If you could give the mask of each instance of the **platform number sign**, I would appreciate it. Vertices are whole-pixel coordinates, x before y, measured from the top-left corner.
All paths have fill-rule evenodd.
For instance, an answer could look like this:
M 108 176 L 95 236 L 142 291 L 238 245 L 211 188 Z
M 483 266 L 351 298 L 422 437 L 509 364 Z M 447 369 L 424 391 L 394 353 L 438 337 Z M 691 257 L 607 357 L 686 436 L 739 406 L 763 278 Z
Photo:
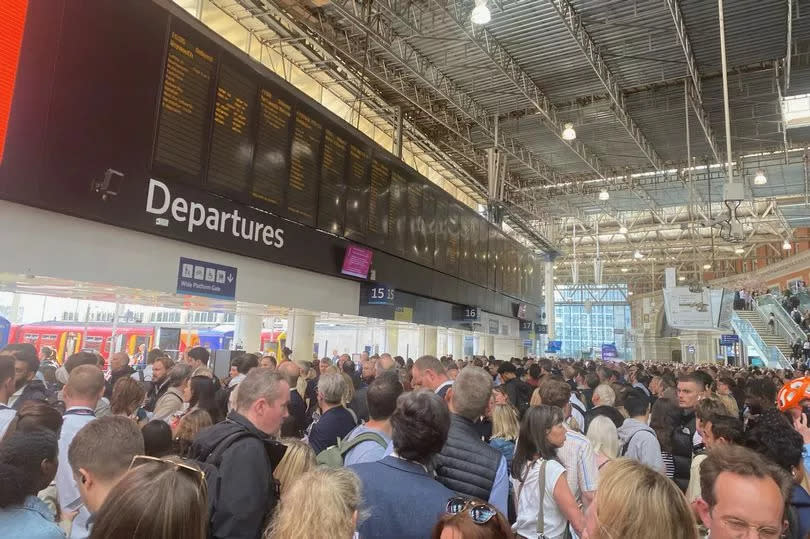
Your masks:
M 478 311 L 477 307 L 470 307 L 468 306 L 464 308 L 464 318 L 470 320 L 477 320 L 478 318 Z
M 453 308 L 453 319 L 456 320 L 466 322 L 474 322 L 479 320 L 480 315 L 480 311 L 477 306 L 465 305 L 455 305 Z
M 368 292 L 367 303 L 371 305 L 390 305 L 394 304 L 395 296 L 395 289 L 389 286 L 380 284 L 375 284 L 369 287 Z

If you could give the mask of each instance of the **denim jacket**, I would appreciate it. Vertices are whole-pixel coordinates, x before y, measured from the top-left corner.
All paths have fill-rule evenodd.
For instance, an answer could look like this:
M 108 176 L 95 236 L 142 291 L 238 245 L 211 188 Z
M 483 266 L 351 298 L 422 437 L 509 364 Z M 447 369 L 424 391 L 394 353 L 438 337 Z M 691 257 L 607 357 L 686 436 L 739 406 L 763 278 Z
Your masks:
M 0 529 L 4 538 L 9 539 L 64 539 L 65 535 L 54 521 L 53 516 L 46 504 L 33 495 L 28 495 L 22 504 L 0 508 Z

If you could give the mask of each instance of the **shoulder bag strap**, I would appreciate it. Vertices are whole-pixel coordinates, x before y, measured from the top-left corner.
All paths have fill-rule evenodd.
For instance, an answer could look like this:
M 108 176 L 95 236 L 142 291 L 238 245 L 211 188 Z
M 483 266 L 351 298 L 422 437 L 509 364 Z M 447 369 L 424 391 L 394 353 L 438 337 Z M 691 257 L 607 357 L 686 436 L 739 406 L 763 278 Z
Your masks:
M 546 472 L 547 460 L 542 459 L 539 475 L 538 482 L 540 495 L 539 500 L 538 517 L 537 515 L 536 529 L 538 537 L 542 539 L 545 539 L 544 530 L 544 501 L 546 485 Z

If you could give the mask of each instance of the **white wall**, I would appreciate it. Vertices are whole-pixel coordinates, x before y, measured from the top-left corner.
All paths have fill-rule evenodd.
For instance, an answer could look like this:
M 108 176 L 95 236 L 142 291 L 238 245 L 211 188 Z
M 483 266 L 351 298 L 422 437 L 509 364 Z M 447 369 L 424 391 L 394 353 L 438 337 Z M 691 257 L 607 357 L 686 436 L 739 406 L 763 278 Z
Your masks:
M 258 304 L 282 306 L 344 314 L 358 314 L 359 298 L 359 283 L 163 238 L 7 202 L 0 200 L 0 243 L 8 255 L 0 260 L 0 273 L 27 274 L 171 293 L 176 291 L 178 264 L 181 256 L 232 266 L 238 269 L 236 300 Z

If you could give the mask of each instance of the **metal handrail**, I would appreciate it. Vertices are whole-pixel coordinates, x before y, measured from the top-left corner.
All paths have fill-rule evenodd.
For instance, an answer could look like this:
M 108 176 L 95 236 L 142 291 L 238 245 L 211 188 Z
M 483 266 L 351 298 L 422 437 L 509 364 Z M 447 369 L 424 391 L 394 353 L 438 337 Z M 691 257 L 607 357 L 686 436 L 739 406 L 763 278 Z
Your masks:
M 781 337 L 791 346 L 796 342 L 805 340 L 806 336 L 804 331 L 785 310 L 779 301 L 773 296 L 769 294 L 757 297 L 755 304 L 757 313 L 767 325 L 770 313 L 774 314 L 776 332 Z
M 779 348 L 775 346 L 770 346 L 765 343 L 760 335 L 749 321 L 739 316 L 738 312 L 734 312 L 731 319 L 736 327 L 735 329 L 740 333 L 742 337 L 749 337 L 760 350 L 767 358 L 769 365 L 775 364 L 779 365 L 782 369 L 790 368 L 790 364 L 787 359 Z

